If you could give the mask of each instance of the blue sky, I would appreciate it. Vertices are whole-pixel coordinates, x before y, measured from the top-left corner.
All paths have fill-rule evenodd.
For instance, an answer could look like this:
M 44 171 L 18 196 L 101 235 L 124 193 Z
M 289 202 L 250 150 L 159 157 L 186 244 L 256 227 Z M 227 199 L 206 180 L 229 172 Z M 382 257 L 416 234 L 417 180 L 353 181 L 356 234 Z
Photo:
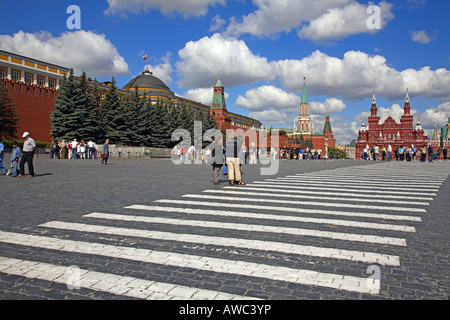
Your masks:
M 107 82 L 114 76 L 119 87 L 123 87 L 132 77 L 138 75 L 146 66 L 141 56 L 148 53 L 150 69 L 178 95 L 211 105 L 213 88 L 219 75 L 227 93 L 227 106 L 230 111 L 254 117 L 267 126 L 292 128 L 294 121 L 298 116 L 303 77 L 307 78 L 308 97 L 316 133 L 322 132 L 325 113 L 330 111 L 333 130 L 338 143 L 346 143 L 357 138 L 358 128 L 366 121 L 370 110 L 372 90 L 376 90 L 377 103 L 380 116 L 399 118 L 402 112 L 406 89 L 408 87 L 415 121 L 419 118 L 430 136 L 435 123 L 440 127 L 446 124 L 450 113 L 450 23 L 448 19 L 450 4 L 448 0 L 409 0 L 372 2 L 352 0 L 122 0 L 69 1 L 60 0 L 15 0 L 1 3 L 2 18 L 0 22 L 0 49 L 73 68 L 79 73 L 84 69 L 90 77 Z M 80 7 L 81 29 L 69 30 L 66 22 L 71 15 L 66 12 L 70 4 Z M 373 31 L 367 25 L 367 20 L 380 23 Z M 371 4 L 380 11 L 367 10 Z

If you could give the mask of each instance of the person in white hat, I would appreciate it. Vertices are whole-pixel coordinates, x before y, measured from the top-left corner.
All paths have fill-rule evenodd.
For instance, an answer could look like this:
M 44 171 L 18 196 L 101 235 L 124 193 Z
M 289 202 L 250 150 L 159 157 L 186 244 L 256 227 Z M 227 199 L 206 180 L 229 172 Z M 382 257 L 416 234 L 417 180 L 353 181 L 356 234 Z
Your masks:
M 34 153 L 36 149 L 36 145 L 34 139 L 31 138 L 29 132 L 25 132 L 22 137 L 26 139 L 25 140 L 23 146 L 23 154 L 20 163 L 20 174 L 16 177 L 23 177 L 25 174 L 25 163 L 27 163 L 28 167 L 29 175 L 28 173 L 27 177 L 34 177 L 35 173 L 34 172 L 34 168 L 33 163 Z

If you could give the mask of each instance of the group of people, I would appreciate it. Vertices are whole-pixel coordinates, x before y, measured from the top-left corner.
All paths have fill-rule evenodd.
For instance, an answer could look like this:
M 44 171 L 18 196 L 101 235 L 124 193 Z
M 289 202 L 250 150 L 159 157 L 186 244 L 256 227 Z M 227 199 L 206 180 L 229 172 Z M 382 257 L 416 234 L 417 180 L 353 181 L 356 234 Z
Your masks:
M 174 146 L 171 151 L 171 156 L 172 160 L 181 160 L 185 163 L 189 162 L 193 163 L 195 160 L 199 160 L 204 161 L 208 164 L 212 156 L 212 148 L 205 148 L 200 150 L 196 149 L 194 145 L 189 146 L 191 147 L 186 147 Z M 251 142 L 249 148 L 246 147 L 245 143 L 241 144 L 238 151 L 238 158 L 241 164 L 257 164 L 257 159 L 259 159 L 260 153 L 256 146 L 256 142 Z
M 276 149 L 272 147 L 271 150 L 271 156 L 273 159 L 290 160 L 296 159 L 297 160 L 307 160 L 320 159 L 322 150 L 318 149 L 311 149 L 308 147 L 302 148 L 298 147 L 294 148 L 288 147 L 278 148 Z
M 24 132 L 22 137 L 25 138 L 23 146 L 23 153 L 18 145 L 17 141 L 13 141 L 12 146 L 12 151 L 10 159 L 10 164 L 11 170 L 4 167 L 3 162 L 5 149 L 4 145 L 0 141 L 0 171 L 6 172 L 6 175 L 11 175 L 14 177 L 21 177 L 26 176 L 31 178 L 35 176 L 33 161 L 34 155 L 36 148 L 36 144 L 34 140 L 30 136 L 29 132 Z M 28 170 L 28 175 L 25 174 L 25 164 L 27 164 Z
M 446 160 L 447 158 L 447 151 L 448 151 L 445 147 L 434 152 L 433 148 L 431 145 L 427 147 L 425 146 L 417 149 L 414 145 L 403 147 L 405 146 L 401 146 L 393 150 L 391 145 L 389 144 L 387 148 L 383 146 L 382 148 L 376 145 L 371 148 L 367 144 L 365 148 L 364 148 L 362 156 L 364 160 L 372 160 L 376 161 L 378 160 L 385 161 L 385 160 L 389 161 L 393 160 L 394 155 L 396 161 L 414 161 L 419 160 L 424 163 L 428 157 L 428 162 L 431 162 L 435 159 L 439 159 L 442 152 L 443 159 Z
M 73 139 L 72 141 L 68 142 L 63 138 L 60 142 L 56 141 L 52 141 L 50 148 L 50 159 L 97 159 L 99 149 L 98 145 L 91 140 L 86 141 L 82 140 L 78 142 L 77 139 Z
M 216 136 L 213 142 L 210 146 L 210 157 L 207 162 L 212 165 L 213 171 L 213 184 L 218 185 L 220 184 L 219 180 L 220 172 L 228 175 L 228 183 L 231 185 L 246 185 L 242 180 L 242 176 L 241 167 L 243 163 L 240 157 L 243 142 L 242 137 L 231 134 L 225 143 L 223 143 L 222 135 Z M 256 152 L 256 148 L 252 150 Z
M 78 142 L 75 137 L 72 141 L 68 142 L 63 138 L 60 142 L 56 141 L 52 141 L 50 149 L 50 159 L 98 159 L 100 148 L 97 144 L 90 139 L 86 142 L 82 140 Z M 109 158 L 109 139 L 106 139 L 103 145 L 101 155 L 101 163 L 106 165 Z

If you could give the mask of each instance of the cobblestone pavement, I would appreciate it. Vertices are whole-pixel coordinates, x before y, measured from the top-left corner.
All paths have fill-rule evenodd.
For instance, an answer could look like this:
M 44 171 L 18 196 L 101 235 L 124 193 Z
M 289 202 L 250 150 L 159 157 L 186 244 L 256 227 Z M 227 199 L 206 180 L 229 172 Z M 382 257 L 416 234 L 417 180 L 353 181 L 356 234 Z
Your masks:
M 381 299 L 393 300 L 426 299 L 448 300 L 450 292 L 449 252 L 450 161 L 421 162 L 380 162 L 339 160 L 301 161 L 280 161 L 280 171 L 275 176 L 261 176 L 259 165 L 247 165 L 242 168 L 245 186 L 228 186 L 225 176 L 221 175 L 221 186 L 212 185 L 212 168 L 207 165 L 175 165 L 169 160 L 112 159 L 107 167 L 94 160 L 52 160 L 40 158 L 35 160 L 36 178 L 0 176 L 0 299 L 178 299 L 211 300 L 256 299 L 279 300 L 303 299 L 352 300 Z

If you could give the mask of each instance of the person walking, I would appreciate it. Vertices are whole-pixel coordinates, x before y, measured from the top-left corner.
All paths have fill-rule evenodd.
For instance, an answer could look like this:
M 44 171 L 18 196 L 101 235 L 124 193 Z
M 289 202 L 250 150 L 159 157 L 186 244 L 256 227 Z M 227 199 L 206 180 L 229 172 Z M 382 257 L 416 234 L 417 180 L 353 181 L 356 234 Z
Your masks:
M 223 140 L 222 136 L 218 135 L 213 142 L 210 147 L 211 152 L 211 156 L 209 160 L 209 162 L 212 166 L 213 170 L 213 184 L 215 185 L 219 185 L 220 183 L 218 179 L 219 179 L 220 172 L 222 167 L 224 163 L 224 155 Z
M 428 158 L 429 162 L 433 162 L 433 149 L 431 145 L 428 147 Z
M 103 151 L 101 163 L 107 165 L 107 164 L 109 157 L 109 139 L 106 139 L 104 144 L 103 145 Z
M 33 163 L 34 153 L 36 149 L 36 144 L 34 140 L 30 136 L 29 132 L 25 132 L 22 137 L 26 138 L 25 139 L 23 146 L 23 153 L 22 157 L 20 161 L 20 174 L 16 177 L 21 177 L 25 176 L 25 163 L 27 163 L 29 173 L 26 177 L 33 177 L 35 176 L 34 167 Z
M 4 156 L 4 149 L 5 149 L 4 145 L 0 142 L 0 171 L 5 172 L 7 173 L 5 174 L 8 174 L 8 170 L 4 167 L 2 163 Z
M 257 159 L 256 161 L 257 155 L 257 149 L 256 145 L 254 141 L 252 141 L 250 145 L 249 152 L 250 159 L 249 164 L 257 164 Z
M 241 179 L 241 175 L 239 163 L 239 152 L 240 148 L 238 143 L 237 138 L 234 134 L 231 134 L 226 144 L 226 161 L 228 169 L 228 176 L 229 184 L 232 185 L 238 184 L 241 185 L 246 185 Z
M 13 177 L 17 177 L 18 175 L 18 166 L 20 157 L 22 153 L 19 147 L 18 148 L 18 143 L 15 141 L 13 141 L 12 146 L 13 147 L 10 160 L 11 161 L 12 175 Z M 11 170 L 7 170 L 7 175 L 9 175 L 11 174 Z

